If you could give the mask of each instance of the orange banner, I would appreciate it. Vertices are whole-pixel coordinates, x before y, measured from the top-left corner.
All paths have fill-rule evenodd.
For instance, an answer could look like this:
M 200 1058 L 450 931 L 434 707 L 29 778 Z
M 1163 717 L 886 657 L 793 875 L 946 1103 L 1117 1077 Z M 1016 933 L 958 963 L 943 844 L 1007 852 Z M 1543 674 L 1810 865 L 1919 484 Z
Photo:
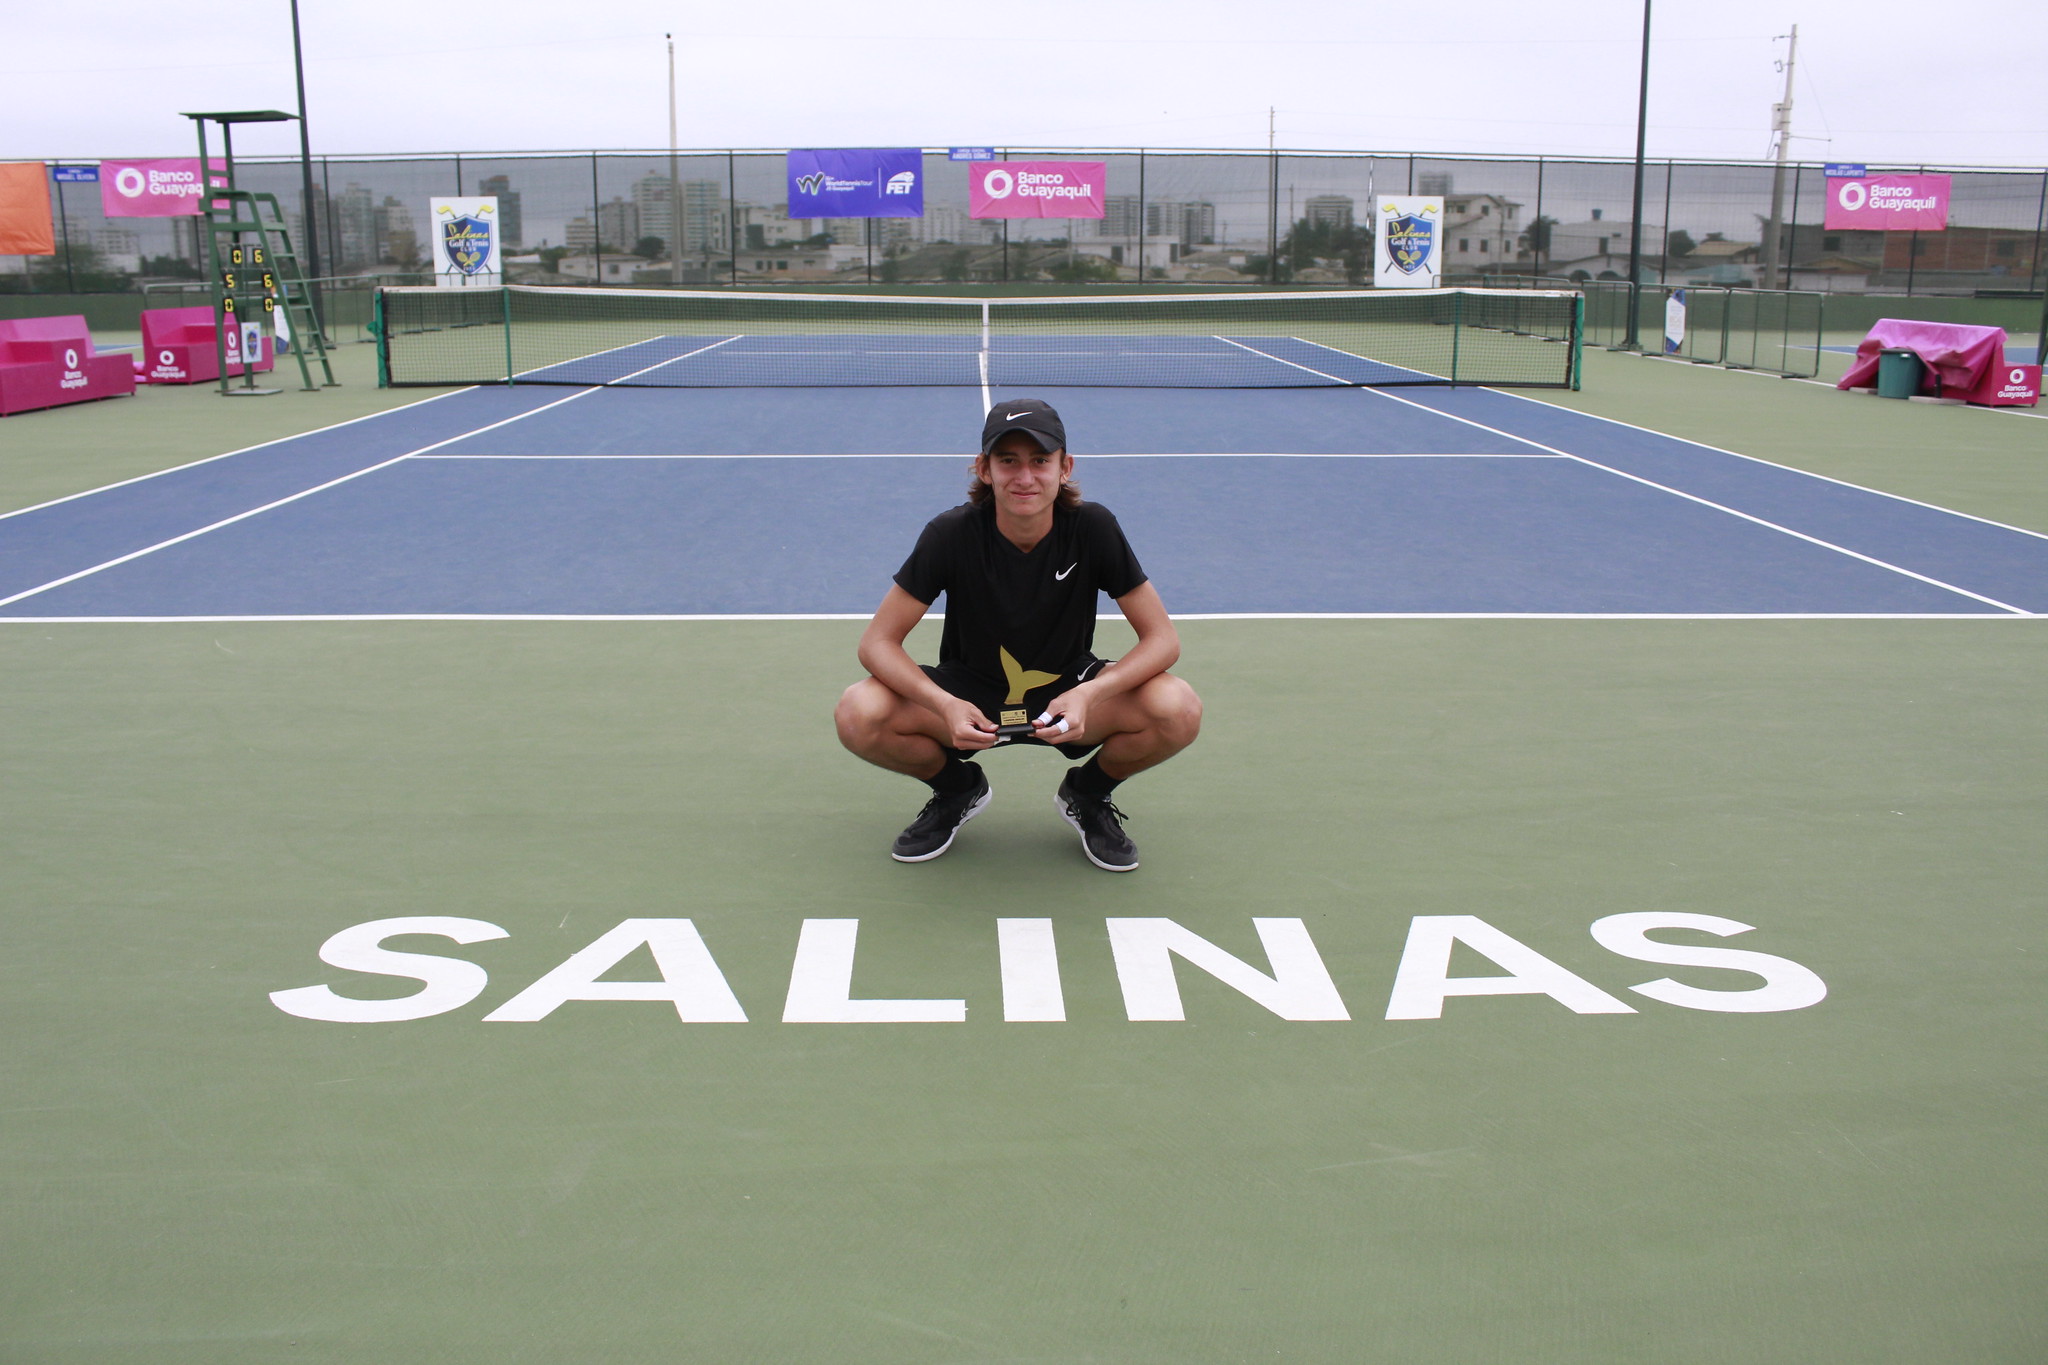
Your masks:
M 0 255 L 53 255 L 56 251 L 49 194 L 47 168 L 40 162 L 0 163 Z

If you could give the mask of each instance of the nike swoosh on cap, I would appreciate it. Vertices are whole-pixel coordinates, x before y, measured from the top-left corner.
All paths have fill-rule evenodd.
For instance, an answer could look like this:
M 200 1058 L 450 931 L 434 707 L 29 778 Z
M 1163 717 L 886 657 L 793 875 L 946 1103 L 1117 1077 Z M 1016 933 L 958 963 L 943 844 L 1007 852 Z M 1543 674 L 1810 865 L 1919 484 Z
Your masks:
M 1027 410 L 1022 412 L 1005 415 L 1004 420 L 1015 420 L 1029 414 L 1031 410 Z

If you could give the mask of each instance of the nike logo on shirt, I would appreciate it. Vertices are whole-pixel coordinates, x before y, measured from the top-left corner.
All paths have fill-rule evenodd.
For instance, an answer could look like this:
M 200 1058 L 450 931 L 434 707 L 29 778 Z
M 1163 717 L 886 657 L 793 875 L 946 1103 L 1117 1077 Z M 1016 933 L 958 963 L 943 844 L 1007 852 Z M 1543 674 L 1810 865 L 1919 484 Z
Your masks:
M 1066 570 L 1057 572 L 1055 576 L 1056 581 L 1063 581 L 1074 569 L 1078 564 L 1078 560 L 1074 563 L 1069 565 Z

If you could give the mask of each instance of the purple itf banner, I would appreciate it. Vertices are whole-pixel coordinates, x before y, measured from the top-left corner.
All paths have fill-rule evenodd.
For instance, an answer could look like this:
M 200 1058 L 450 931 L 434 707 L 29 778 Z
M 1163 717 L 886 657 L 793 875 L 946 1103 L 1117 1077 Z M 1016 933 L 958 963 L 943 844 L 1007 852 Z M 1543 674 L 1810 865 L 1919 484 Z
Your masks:
M 909 149 L 793 149 L 787 153 L 788 216 L 792 218 L 915 218 L 923 216 L 922 150 Z

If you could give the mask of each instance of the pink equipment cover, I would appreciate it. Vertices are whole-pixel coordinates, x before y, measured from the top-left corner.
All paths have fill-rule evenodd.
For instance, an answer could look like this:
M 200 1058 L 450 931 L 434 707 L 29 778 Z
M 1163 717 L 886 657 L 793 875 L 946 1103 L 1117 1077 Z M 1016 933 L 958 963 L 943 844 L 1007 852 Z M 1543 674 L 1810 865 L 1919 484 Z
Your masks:
M 134 393 L 135 379 L 132 362 L 125 354 L 96 355 L 82 315 L 0 320 L 0 415 Z
M 1836 387 L 1846 389 L 1875 386 L 1882 350 L 1907 349 L 1916 352 L 1927 366 L 1921 391 L 1953 397 L 1968 396 L 1981 382 L 2004 367 L 2006 336 L 2003 328 L 1890 319 L 1879 319 L 1858 346 L 1856 360 Z
M 1006 218 L 1104 218 L 1106 210 L 1106 163 L 1097 162 L 997 161 L 975 163 L 970 170 L 970 216 L 975 219 Z
M 100 163 L 100 185 L 103 213 L 109 217 L 197 216 L 201 211 L 204 187 L 197 157 L 141 160 L 107 160 Z M 219 173 L 215 174 L 216 181 L 224 183 Z
M 216 354 L 215 311 L 208 305 L 144 310 L 141 314 L 142 350 L 135 363 L 139 381 L 147 383 L 184 384 L 212 381 L 221 377 Z M 230 327 L 226 334 L 228 375 L 232 377 L 242 375 L 239 328 Z M 261 353 L 253 368 L 260 373 L 274 368 L 273 339 L 265 335 Z
M 1946 231 L 1951 191 L 1951 176 L 1941 174 L 1886 174 L 1860 177 L 1830 177 L 1826 180 L 1825 229 L 1868 229 L 1892 231 Z

